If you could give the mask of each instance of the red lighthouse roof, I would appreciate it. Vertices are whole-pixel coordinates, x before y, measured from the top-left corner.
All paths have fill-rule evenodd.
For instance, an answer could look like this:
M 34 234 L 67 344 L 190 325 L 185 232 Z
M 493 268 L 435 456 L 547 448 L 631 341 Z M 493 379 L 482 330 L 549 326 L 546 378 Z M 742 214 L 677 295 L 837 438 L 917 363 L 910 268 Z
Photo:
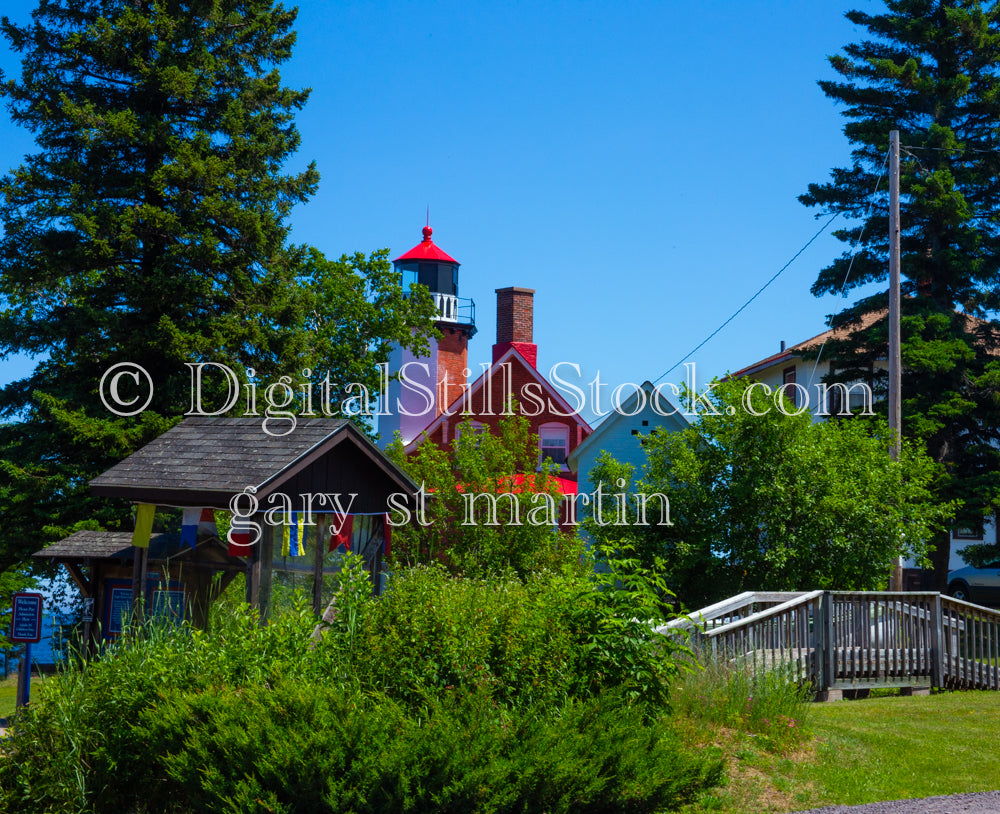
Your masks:
M 393 262 L 416 260 L 426 260 L 440 262 L 452 263 L 459 265 L 458 261 L 451 257 L 434 244 L 432 237 L 432 228 L 428 225 L 423 228 L 423 239 L 421 243 L 402 255 L 396 258 Z

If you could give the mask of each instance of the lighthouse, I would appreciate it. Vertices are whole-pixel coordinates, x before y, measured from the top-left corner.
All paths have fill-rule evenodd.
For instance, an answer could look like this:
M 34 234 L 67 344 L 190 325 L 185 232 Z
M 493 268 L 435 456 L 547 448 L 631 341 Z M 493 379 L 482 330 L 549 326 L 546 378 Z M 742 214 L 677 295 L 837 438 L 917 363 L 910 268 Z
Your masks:
M 418 356 L 399 346 L 393 348 L 389 362 L 389 372 L 402 372 L 404 379 L 390 381 L 386 404 L 379 421 L 379 440 L 382 447 L 392 441 L 396 431 L 401 434 L 403 442 L 407 444 L 414 439 L 460 394 L 468 373 L 467 361 L 468 341 L 476 333 L 474 301 L 459 297 L 459 262 L 438 247 L 432 239 L 433 229 L 428 225 L 422 229 L 423 241 L 393 261 L 395 271 L 400 273 L 404 296 L 417 284 L 425 286 L 433 299 L 437 313 L 435 325 L 442 337 L 431 342 L 428 356 Z

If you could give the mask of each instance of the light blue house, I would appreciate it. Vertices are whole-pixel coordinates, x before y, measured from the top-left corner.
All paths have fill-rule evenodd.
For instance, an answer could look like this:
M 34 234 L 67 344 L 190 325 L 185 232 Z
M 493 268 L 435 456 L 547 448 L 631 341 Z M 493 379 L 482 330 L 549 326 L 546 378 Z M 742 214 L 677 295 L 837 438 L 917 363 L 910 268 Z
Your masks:
M 686 428 L 690 425 L 677 407 L 670 402 L 662 390 L 658 391 L 648 380 L 624 402 L 596 427 L 594 431 L 570 453 L 568 460 L 569 468 L 577 474 L 578 492 L 583 493 L 591 491 L 589 476 L 600 453 L 606 451 L 619 462 L 631 464 L 635 468 L 636 477 L 640 477 L 647 457 L 640 441 L 640 436 L 649 434 L 657 428 L 665 432 L 675 432 Z M 604 491 L 618 491 L 613 485 L 607 484 Z

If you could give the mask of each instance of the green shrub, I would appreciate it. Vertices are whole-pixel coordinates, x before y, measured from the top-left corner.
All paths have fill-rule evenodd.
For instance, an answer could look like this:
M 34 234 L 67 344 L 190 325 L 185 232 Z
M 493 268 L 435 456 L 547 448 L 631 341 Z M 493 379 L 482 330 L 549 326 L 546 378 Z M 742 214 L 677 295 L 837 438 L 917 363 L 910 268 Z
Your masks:
M 541 701 L 558 703 L 567 695 L 574 666 L 574 632 L 566 622 L 572 604 L 572 592 L 559 577 L 548 575 L 523 583 L 515 577 L 500 577 L 490 580 L 452 577 L 440 568 L 417 567 L 396 577 L 389 591 L 377 600 L 342 609 L 332 629 L 326 633 L 318 651 L 341 664 L 340 670 L 356 677 L 363 686 L 375 688 L 410 704 L 419 704 L 432 694 L 455 688 L 482 691 L 508 706 L 525 706 Z
M 664 721 L 646 722 L 640 709 L 622 705 L 620 696 L 604 695 L 585 702 L 569 702 L 560 710 L 508 717 L 481 694 L 445 693 L 418 714 L 408 714 L 384 696 L 368 696 L 312 684 L 304 686 L 283 684 L 273 689 L 186 697 L 164 715 L 150 713 L 143 736 L 177 747 L 163 758 L 165 773 L 175 783 L 160 802 L 184 809 L 236 812 L 510 812 L 519 811 L 580 812 L 616 810 L 653 811 L 680 805 L 720 779 L 720 760 L 683 747 Z
M 138 736 L 132 724 L 145 712 L 178 693 L 216 692 L 223 688 L 272 684 L 284 676 L 297 677 L 305 673 L 304 645 L 313 626 L 312 616 L 300 608 L 263 628 L 246 606 L 216 615 L 211 633 L 150 622 L 104 649 L 102 656 L 79 668 L 70 668 L 48 681 L 29 708 L 20 711 L 0 759 L 0 801 L 31 801 L 31 808 L 7 805 L 8 810 L 67 811 L 84 810 L 86 800 L 101 799 L 105 811 L 130 810 L 145 794 L 142 783 L 121 784 L 120 777 L 143 777 L 146 766 L 156 760 L 159 746 Z
M 647 619 L 657 614 L 640 572 L 601 585 L 571 572 L 472 580 L 425 567 L 397 574 L 387 594 L 374 600 L 355 561 L 349 558 L 340 579 L 336 616 L 320 638 L 313 638 L 315 619 L 301 601 L 263 627 L 245 605 L 219 605 L 208 632 L 151 623 L 104 650 L 100 658 L 52 679 L 29 709 L 21 712 L 0 756 L 0 808 L 13 811 L 470 811 L 646 809 L 687 797 L 718 778 L 716 761 L 687 753 L 662 718 L 668 682 L 677 675 L 678 645 L 655 633 Z
M 631 698 L 658 705 L 666 703 L 669 685 L 687 648 L 652 629 L 663 617 L 654 582 L 635 560 L 615 559 L 611 573 L 590 578 L 571 572 L 533 574 L 523 580 L 509 574 L 483 579 L 456 577 L 437 567 L 417 567 L 398 574 L 387 593 L 376 601 L 352 587 L 355 578 L 344 574 L 342 592 L 338 596 L 339 614 L 318 649 L 318 659 L 329 659 L 332 671 L 409 703 L 422 703 L 427 696 L 449 688 L 484 691 L 504 706 L 521 707 L 543 702 L 560 704 L 569 696 L 587 697 L 614 686 Z

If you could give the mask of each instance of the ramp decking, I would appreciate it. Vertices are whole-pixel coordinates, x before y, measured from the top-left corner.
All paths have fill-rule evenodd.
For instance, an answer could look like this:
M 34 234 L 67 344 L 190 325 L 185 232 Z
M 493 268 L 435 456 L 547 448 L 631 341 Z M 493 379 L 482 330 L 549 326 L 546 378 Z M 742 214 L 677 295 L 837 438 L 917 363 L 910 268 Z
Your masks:
M 811 592 L 746 592 L 676 620 L 666 627 L 691 629 L 697 648 L 763 670 L 785 664 L 801 681 L 810 681 L 820 697 L 835 697 L 844 690 L 860 690 L 880 687 L 1000 690 L 1000 612 L 932 592 L 861 592 L 815 591 Z

